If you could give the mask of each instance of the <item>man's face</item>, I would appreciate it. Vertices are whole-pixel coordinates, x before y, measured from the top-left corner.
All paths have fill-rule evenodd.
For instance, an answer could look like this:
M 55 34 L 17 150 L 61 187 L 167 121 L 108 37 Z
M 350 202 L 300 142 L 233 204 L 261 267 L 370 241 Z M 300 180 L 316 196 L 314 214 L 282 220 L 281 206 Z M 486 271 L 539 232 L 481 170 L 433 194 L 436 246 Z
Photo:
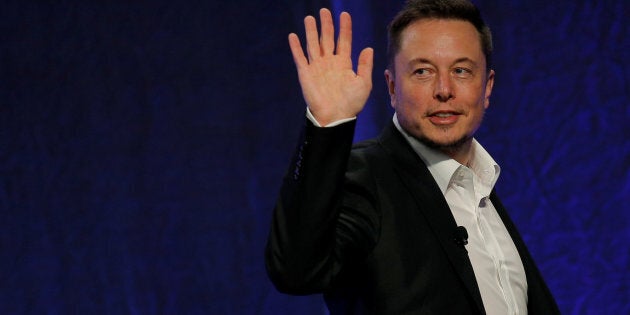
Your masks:
M 486 72 L 486 60 L 482 50 L 479 35 L 473 25 L 466 21 L 441 19 L 427 19 L 414 22 L 401 32 L 401 47 L 394 60 L 395 73 L 385 71 L 392 106 L 395 110 L 401 126 L 409 133 L 431 147 L 442 149 L 454 149 L 465 143 L 469 143 L 481 123 L 485 110 L 489 105 L 489 100 L 494 80 L 494 71 Z

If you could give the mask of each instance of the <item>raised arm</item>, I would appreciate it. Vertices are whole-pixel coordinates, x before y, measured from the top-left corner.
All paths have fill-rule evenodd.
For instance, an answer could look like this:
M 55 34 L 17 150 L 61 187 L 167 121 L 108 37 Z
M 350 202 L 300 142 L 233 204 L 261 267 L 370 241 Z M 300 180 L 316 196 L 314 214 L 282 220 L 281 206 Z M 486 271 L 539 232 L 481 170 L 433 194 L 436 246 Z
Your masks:
M 357 188 L 358 183 L 348 183 L 345 176 L 347 171 L 355 126 L 356 122 L 349 122 L 329 128 L 318 128 L 307 122 L 283 183 L 274 213 L 265 256 L 268 275 L 279 291 L 294 294 L 306 294 L 324 291 L 330 289 L 343 266 L 367 251 L 374 242 L 370 237 L 375 234 L 370 228 L 373 220 L 364 214 L 353 216 L 353 208 L 344 204 L 344 200 L 352 200 L 351 204 L 366 211 L 372 205 L 360 193 L 366 192 L 366 188 Z M 334 28 L 330 11 L 323 8 L 320 12 L 321 22 L 321 37 L 318 33 L 315 18 L 310 16 L 305 18 L 307 59 L 296 34 L 289 35 L 289 41 L 306 103 L 317 122 L 323 126 L 342 119 L 355 117 L 363 108 L 371 90 L 371 77 L 373 53 L 371 48 L 364 49 L 360 55 L 356 73 L 354 72 L 351 57 L 351 22 L 349 13 L 341 13 L 338 42 L 334 43 Z M 349 184 L 354 188 L 346 189 Z
M 307 16 L 304 21 L 306 36 L 306 56 L 303 50 L 299 38 L 294 32 L 289 35 L 289 43 L 298 74 L 303 95 L 309 109 L 317 121 L 323 126 L 338 120 L 355 117 L 364 107 L 372 87 L 373 51 L 370 47 L 363 49 L 359 55 L 356 74 L 353 68 L 353 63 L 351 58 L 352 44 L 352 24 L 350 14 L 344 12 L 340 14 L 340 21 L 339 34 L 336 45 L 334 39 L 334 27 L 331 12 L 327 9 L 320 9 L 321 36 L 318 32 L 316 20 L 313 16 Z

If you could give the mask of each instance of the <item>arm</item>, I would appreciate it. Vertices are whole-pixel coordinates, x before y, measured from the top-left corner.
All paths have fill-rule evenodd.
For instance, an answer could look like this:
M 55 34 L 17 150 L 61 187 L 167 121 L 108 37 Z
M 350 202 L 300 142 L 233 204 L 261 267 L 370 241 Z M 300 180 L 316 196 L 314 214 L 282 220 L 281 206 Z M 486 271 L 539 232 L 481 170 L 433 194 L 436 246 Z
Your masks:
M 336 226 L 341 208 L 344 177 L 354 129 L 354 121 L 330 128 L 317 128 L 308 121 L 289 168 L 284 178 L 279 197 L 274 210 L 273 219 L 266 249 L 266 262 L 268 274 L 278 290 L 285 293 L 304 294 L 320 292 L 327 288 L 340 268 L 341 262 L 335 254 L 336 246 Z
M 353 263 L 364 260 L 374 247 L 379 233 L 380 215 L 377 209 L 376 188 L 364 158 L 354 155 L 349 156 L 355 122 L 351 121 L 334 127 L 326 128 L 319 128 L 308 122 L 283 183 L 280 195 L 275 208 L 265 256 L 267 271 L 272 281 L 280 292 L 296 294 L 306 294 L 322 292 L 340 285 L 338 276 L 344 267 L 356 269 Z
M 276 206 L 266 251 L 266 264 L 269 275 L 279 291 L 297 294 L 320 292 L 328 288 L 343 265 L 345 248 L 352 248 L 353 223 L 341 216 L 345 196 L 352 195 L 344 191 L 346 170 L 353 137 L 355 122 L 351 121 L 329 128 L 318 128 L 309 121 L 305 129 L 281 189 L 281 194 Z M 304 55 L 296 34 L 289 35 L 289 42 L 297 70 L 304 98 L 314 119 L 322 125 L 356 116 L 366 103 L 371 87 L 372 49 L 364 49 L 360 55 L 357 73 L 353 72 L 350 56 L 351 36 L 350 14 L 342 13 L 340 17 L 340 32 L 336 52 L 334 51 L 332 18 L 328 10 L 321 9 L 322 35 L 319 41 L 314 17 L 305 17 L 308 59 Z

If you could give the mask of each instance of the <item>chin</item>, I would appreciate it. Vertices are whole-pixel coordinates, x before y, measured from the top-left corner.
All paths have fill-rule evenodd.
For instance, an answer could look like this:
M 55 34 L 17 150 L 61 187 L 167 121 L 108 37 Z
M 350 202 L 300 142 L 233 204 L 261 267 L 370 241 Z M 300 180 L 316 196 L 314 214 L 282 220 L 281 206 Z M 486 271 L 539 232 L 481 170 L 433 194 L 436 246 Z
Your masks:
M 445 139 L 438 139 L 432 138 L 423 135 L 416 137 L 420 142 L 431 148 L 432 148 L 444 151 L 457 151 L 472 140 L 472 136 L 466 135 L 461 136 L 457 138 Z

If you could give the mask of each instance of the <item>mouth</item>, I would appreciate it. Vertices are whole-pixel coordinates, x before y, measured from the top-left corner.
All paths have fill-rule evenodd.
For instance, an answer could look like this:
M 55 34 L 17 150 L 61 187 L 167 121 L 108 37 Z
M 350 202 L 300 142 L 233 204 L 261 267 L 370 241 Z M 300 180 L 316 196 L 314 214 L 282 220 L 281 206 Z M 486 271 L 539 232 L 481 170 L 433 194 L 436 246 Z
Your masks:
M 462 114 L 454 111 L 437 111 L 435 112 L 429 113 L 427 116 L 428 118 L 433 124 L 442 126 L 449 125 L 456 123 L 461 115 Z

